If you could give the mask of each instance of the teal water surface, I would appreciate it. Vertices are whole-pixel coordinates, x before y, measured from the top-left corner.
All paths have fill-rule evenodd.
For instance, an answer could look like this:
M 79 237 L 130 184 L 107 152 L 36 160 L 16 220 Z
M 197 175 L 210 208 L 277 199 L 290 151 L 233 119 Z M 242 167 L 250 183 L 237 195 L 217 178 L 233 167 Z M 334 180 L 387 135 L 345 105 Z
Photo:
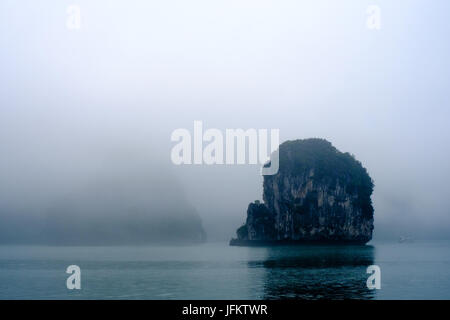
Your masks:
M 364 246 L 291 246 L 269 247 L 231 247 L 226 243 L 208 243 L 192 246 L 160 246 L 68 247 L 32 246 L 0 246 L 0 299 L 450 299 L 450 241 L 431 241 L 410 243 L 375 243 Z M 70 265 L 78 265 L 81 269 L 81 290 L 67 290 L 65 269 Z M 379 265 L 381 269 L 381 290 L 369 290 L 366 285 L 368 265 Z

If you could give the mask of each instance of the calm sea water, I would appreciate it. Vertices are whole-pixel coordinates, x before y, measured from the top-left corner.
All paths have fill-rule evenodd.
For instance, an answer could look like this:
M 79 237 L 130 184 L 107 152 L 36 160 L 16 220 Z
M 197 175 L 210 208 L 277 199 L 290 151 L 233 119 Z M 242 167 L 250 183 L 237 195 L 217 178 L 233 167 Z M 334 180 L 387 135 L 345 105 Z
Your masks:
M 243 299 L 342 299 L 346 298 L 369 299 L 450 299 L 450 242 L 446 241 L 401 243 L 376 243 L 365 246 L 292 246 L 263 248 L 231 247 L 224 243 L 208 243 L 200 245 L 179 247 L 157 246 L 123 247 L 56 247 L 34 246 L 0 246 L 0 299 Z M 73 263 L 81 268 L 81 290 L 67 290 L 65 269 Z M 366 267 L 373 264 L 379 265 L 381 269 L 381 290 L 368 290 L 366 286 Z

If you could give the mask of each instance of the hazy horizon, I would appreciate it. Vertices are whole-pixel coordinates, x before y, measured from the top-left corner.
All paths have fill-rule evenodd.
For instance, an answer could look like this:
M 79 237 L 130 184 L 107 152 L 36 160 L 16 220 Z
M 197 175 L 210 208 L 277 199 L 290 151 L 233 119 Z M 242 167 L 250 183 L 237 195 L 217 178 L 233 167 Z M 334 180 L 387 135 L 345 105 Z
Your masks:
M 168 1 L 156 3 L 141 1 L 77 1 L 81 11 L 81 29 L 73 30 L 66 27 L 68 1 L 6 1 L 0 5 L 0 243 L 11 243 L 7 239 L 33 240 L 50 213 L 65 221 L 80 212 L 93 213 L 88 217 L 119 231 L 126 218 L 138 225 L 140 220 L 119 206 L 136 203 L 151 219 L 166 211 L 199 217 L 209 241 L 228 241 L 245 220 L 248 203 L 262 198 L 262 178 L 256 165 L 214 166 L 175 165 L 170 161 L 171 133 L 180 127 L 193 131 L 193 121 L 202 120 L 205 128 L 280 129 L 280 141 L 317 137 L 327 139 L 340 151 L 352 153 L 367 169 L 375 184 L 373 196 L 375 225 L 374 239 L 379 240 L 410 236 L 416 239 L 450 239 L 449 189 L 450 174 L 449 147 L 450 141 L 448 80 L 450 76 L 448 33 L 450 3 L 441 0 L 428 7 L 428 1 L 376 1 L 382 10 L 380 31 L 366 28 L 367 8 L 373 1 L 348 0 L 337 2 L 322 0 L 306 3 L 290 0 L 274 1 Z M 112 212 L 121 219 L 113 223 L 103 215 Z

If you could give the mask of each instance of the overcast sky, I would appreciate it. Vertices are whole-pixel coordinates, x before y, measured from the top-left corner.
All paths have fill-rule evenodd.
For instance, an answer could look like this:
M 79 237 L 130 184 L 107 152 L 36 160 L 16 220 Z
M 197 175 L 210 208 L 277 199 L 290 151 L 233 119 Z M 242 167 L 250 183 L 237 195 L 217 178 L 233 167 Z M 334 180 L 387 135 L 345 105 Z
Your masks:
M 130 160 L 130 166 L 139 165 L 142 171 L 150 170 L 157 182 L 167 175 L 176 177 L 187 200 L 202 217 L 209 239 L 229 239 L 244 220 L 248 203 L 262 197 L 262 179 L 256 166 L 175 166 L 170 162 L 171 132 L 178 128 L 193 129 L 193 120 L 202 120 L 205 128 L 280 129 L 280 140 L 316 137 L 326 138 L 342 151 L 353 153 L 364 165 L 375 182 L 375 237 L 394 235 L 446 236 L 450 229 L 449 92 L 450 66 L 449 19 L 450 5 L 448 1 L 327 0 L 305 1 L 228 0 L 156 1 L 45 1 L 1 0 L 0 5 L 0 199 L 2 207 L 44 208 L 64 191 L 68 192 L 80 181 L 91 176 L 107 163 L 116 163 L 118 157 Z M 381 30 L 370 30 L 366 25 L 368 6 L 374 4 L 381 8 Z M 75 3 L 81 10 L 81 29 L 67 28 L 67 7 Z M 0 215 L 4 222 L 9 221 L 8 213 L 4 210 Z

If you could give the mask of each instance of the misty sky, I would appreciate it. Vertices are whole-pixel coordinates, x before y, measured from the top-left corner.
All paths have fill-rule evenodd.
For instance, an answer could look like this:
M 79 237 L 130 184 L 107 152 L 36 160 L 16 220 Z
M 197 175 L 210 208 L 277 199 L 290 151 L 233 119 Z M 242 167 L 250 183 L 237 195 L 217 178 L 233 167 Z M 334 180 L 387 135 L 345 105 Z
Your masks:
M 22 212 L 37 216 L 57 198 L 80 188 L 89 178 L 120 160 L 145 173 L 148 169 L 157 184 L 172 183 L 173 176 L 184 191 L 163 187 L 170 192 L 181 192 L 202 218 L 209 239 L 230 239 L 244 219 L 248 203 L 262 197 L 262 180 L 257 166 L 175 166 L 170 162 L 171 132 L 178 128 L 193 129 L 193 120 L 202 120 L 205 128 L 279 128 L 281 140 L 315 137 L 326 138 L 341 151 L 353 153 L 374 179 L 375 237 L 408 235 L 420 237 L 446 236 L 450 230 L 450 165 L 449 156 L 450 134 L 449 61 L 450 5 L 448 1 L 329 0 L 307 1 L 226 0 L 158 1 L 41 1 L 1 0 L 0 6 L 0 208 L 20 207 Z M 366 28 L 366 8 L 373 3 L 381 8 L 381 31 Z M 75 3 L 81 8 L 81 30 L 66 28 L 67 7 Z M 3 223 L 7 223 L 12 211 L 3 210 L 0 214 Z

